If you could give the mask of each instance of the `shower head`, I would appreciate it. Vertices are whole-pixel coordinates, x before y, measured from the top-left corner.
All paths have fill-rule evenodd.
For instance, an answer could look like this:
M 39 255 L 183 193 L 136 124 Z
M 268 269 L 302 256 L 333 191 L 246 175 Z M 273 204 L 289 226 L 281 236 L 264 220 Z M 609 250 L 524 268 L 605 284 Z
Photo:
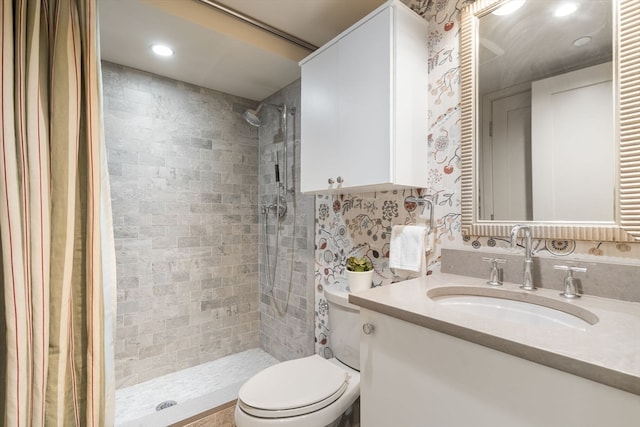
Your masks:
M 249 109 L 244 112 L 243 116 L 246 121 L 251 125 L 255 127 L 259 127 L 261 124 L 261 120 L 258 116 L 259 107 L 258 110 L 253 110 Z
M 261 125 L 261 119 L 259 113 L 263 107 L 270 107 L 275 108 L 282 111 L 283 108 L 287 107 L 283 105 L 278 105 L 266 103 L 261 103 L 255 110 L 247 109 L 243 114 L 244 119 L 253 126 L 258 127 Z

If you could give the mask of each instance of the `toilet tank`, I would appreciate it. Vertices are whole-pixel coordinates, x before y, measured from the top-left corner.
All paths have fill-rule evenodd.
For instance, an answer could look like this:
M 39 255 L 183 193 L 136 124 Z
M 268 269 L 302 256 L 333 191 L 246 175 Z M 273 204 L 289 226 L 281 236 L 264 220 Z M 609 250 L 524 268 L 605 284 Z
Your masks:
M 348 302 L 348 291 L 325 287 L 324 293 L 329 305 L 329 310 L 328 314 L 329 322 L 329 343 L 335 358 L 341 362 L 356 370 L 360 370 L 359 356 L 360 342 L 359 307 Z

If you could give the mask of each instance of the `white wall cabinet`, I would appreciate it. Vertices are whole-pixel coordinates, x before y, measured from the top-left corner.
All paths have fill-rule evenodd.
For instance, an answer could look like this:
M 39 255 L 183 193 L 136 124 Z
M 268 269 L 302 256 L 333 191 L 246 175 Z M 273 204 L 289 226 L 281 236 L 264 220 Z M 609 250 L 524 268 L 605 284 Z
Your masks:
M 323 192 L 339 192 L 349 190 L 368 191 L 388 189 L 394 186 L 423 187 L 427 186 L 427 36 L 427 22 L 399 1 L 389 1 L 302 61 L 301 142 L 301 191 L 306 193 Z
M 495 427 L 540 426 L 588 427 L 613 426 L 637 426 L 640 418 L 640 396 L 541 365 L 385 315 L 361 308 L 360 317 L 362 324 L 374 325 L 361 335 L 361 426 L 366 427 L 383 427 L 394 426 L 413 427 L 436 426 L 440 427 L 479 426 Z

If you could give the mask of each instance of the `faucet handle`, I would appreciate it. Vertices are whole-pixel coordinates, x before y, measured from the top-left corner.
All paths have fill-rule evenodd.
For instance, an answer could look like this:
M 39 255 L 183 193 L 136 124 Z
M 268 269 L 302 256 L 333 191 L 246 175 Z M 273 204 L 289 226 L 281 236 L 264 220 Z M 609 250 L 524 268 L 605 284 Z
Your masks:
M 498 268 L 498 264 L 504 264 L 508 261 L 506 259 L 483 257 L 482 260 L 486 262 L 491 262 L 490 279 L 486 283 L 491 286 L 498 286 L 502 285 Z
M 560 265 L 554 265 L 554 269 L 558 270 L 567 271 L 567 275 L 572 275 L 573 272 L 578 272 L 583 273 L 587 272 L 587 268 L 581 267 L 572 266 Z
M 486 262 L 494 263 L 498 264 L 503 264 L 507 263 L 507 261 L 506 259 L 496 258 L 486 257 L 482 257 L 482 260 Z
M 554 269 L 559 270 L 566 271 L 567 273 L 564 279 L 564 292 L 560 293 L 560 295 L 568 299 L 575 299 L 581 297 L 576 292 L 575 280 L 573 276 L 573 272 L 578 272 L 583 273 L 587 272 L 587 269 L 583 267 L 570 266 L 560 265 L 554 265 Z

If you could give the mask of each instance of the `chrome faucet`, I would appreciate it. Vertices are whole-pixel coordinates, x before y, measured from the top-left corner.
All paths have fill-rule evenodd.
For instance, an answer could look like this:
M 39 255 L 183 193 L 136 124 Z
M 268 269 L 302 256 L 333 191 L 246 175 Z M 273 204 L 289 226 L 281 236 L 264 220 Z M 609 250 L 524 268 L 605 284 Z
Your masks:
M 531 239 L 532 241 L 531 231 L 530 227 L 520 224 L 516 224 L 511 231 L 510 238 L 511 248 L 515 248 L 517 243 L 517 238 L 520 230 L 523 230 L 524 234 L 524 240 L 525 256 L 523 272 L 523 280 L 521 288 L 528 291 L 535 290 L 532 277 L 532 267 L 533 263 L 532 256 Z
M 576 292 L 576 280 L 573 276 L 573 272 L 578 272 L 583 273 L 588 272 L 586 268 L 572 266 L 556 265 L 555 264 L 554 269 L 566 271 L 567 273 L 563 281 L 564 287 L 564 292 L 560 293 L 560 295 L 568 299 L 575 299 L 581 297 Z
M 502 282 L 500 279 L 500 271 L 498 268 L 498 264 L 503 264 L 508 261 L 504 259 L 483 257 L 482 260 L 491 263 L 490 275 L 490 279 L 486 283 L 491 286 L 501 286 Z

